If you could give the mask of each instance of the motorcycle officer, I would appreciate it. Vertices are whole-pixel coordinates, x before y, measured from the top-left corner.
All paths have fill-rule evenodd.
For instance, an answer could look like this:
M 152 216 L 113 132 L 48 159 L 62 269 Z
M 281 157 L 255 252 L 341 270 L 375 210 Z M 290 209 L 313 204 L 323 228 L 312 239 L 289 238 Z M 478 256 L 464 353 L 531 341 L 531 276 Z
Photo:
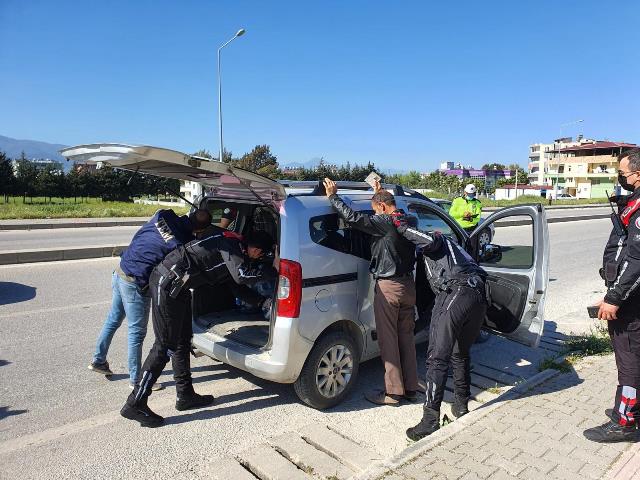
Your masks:
M 479 334 L 485 317 L 487 306 L 485 286 L 486 272 L 471 258 L 469 254 L 449 238 L 437 232 L 424 233 L 411 225 L 413 217 L 398 217 L 393 218 L 398 232 L 421 250 L 425 264 L 425 271 L 430 287 L 436 295 L 431 318 L 427 356 L 426 391 L 426 400 L 423 411 L 423 417 L 420 423 L 406 431 L 408 438 L 416 441 L 437 431 L 440 426 L 440 410 L 448 374 L 449 362 L 452 364 L 454 384 L 454 402 L 451 413 L 457 418 L 468 413 L 468 403 L 470 395 L 470 348 Z
M 247 259 L 259 259 L 273 247 L 273 239 L 264 232 L 254 232 L 244 243 L 242 236 L 218 227 L 217 233 L 201 240 L 195 240 L 174 250 L 152 272 L 149 283 L 152 300 L 152 319 L 156 340 L 142 367 L 143 375 L 121 410 L 121 415 L 125 418 L 138 421 L 142 426 L 155 427 L 162 425 L 164 418 L 152 411 L 146 404 L 152 387 L 167 363 L 171 358 L 176 386 L 177 399 L 175 407 L 179 411 L 208 406 L 214 402 L 213 395 L 198 395 L 193 389 L 189 358 L 192 332 L 191 303 L 190 289 L 206 284 L 217 285 L 228 283 L 236 297 L 253 306 L 270 309 L 272 299 L 260 295 L 247 286 L 264 279 L 271 273 L 274 277 L 277 273 L 264 268 L 254 268 Z
M 607 423 L 584 431 L 584 436 L 588 439 L 597 442 L 610 442 L 637 441 L 638 418 L 640 414 L 638 402 L 638 389 L 640 389 L 640 287 L 640 203 L 640 148 L 635 148 L 619 155 L 618 181 L 621 187 L 632 192 L 629 196 L 620 196 L 611 198 L 618 204 L 618 214 L 612 214 L 613 228 L 604 252 L 601 273 L 607 287 L 607 293 L 599 305 L 598 319 L 608 321 L 608 330 L 613 347 L 618 373 L 618 383 L 613 409 L 606 412 L 610 419 Z

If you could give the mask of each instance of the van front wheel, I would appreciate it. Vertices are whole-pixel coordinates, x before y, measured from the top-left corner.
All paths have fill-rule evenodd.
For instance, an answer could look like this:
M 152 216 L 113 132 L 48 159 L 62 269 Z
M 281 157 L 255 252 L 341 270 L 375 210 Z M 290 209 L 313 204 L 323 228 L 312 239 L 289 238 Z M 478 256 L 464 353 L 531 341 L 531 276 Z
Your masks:
M 345 332 L 331 332 L 321 337 L 316 343 L 310 353 L 297 380 L 294 384 L 295 392 L 304 403 L 316 409 L 324 409 L 332 407 L 342 402 L 349 393 L 356 381 L 359 364 L 359 357 L 356 345 L 352 338 Z

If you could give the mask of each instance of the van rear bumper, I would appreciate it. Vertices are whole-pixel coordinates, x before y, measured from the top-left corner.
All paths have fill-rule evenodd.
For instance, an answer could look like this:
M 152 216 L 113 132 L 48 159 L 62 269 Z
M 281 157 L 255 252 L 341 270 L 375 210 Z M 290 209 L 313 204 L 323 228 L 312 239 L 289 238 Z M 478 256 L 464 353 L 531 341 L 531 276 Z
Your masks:
M 201 352 L 224 363 L 248 372 L 260 378 L 280 383 L 292 383 L 296 381 L 307 357 L 313 346 L 313 342 L 299 335 L 298 330 L 299 319 L 277 317 L 272 335 L 272 341 L 271 348 L 267 350 L 260 349 L 242 344 L 238 342 L 210 332 L 195 333 L 192 341 L 194 347 Z

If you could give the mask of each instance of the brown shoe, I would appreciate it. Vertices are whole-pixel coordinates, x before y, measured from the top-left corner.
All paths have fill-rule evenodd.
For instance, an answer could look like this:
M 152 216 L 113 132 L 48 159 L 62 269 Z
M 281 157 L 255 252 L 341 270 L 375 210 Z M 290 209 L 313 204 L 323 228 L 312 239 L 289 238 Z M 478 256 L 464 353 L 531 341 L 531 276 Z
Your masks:
M 399 406 L 400 402 L 400 398 L 403 396 L 387 394 L 384 390 L 376 390 L 365 394 L 365 398 L 370 402 L 379 405 Z

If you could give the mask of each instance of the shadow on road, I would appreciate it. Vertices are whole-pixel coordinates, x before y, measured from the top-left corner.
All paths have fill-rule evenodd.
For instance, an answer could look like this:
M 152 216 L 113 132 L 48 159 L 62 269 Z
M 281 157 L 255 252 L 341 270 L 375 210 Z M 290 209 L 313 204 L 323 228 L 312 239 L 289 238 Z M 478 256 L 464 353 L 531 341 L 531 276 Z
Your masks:
M 0 305 L 5 305 L 23 302 L 35 298 L 36 294 L 36 288 L 23 284 L 11 282 L 0 282 Z
M 6 360 L 0 359 L 0 367 L 5 366 L 11 364 L 11 362 Z
M 10 407 L 6 406 L 2 406 L 4 407 L 0 407 L 0 420 L 2 420 L 7 417 L 19 415 L 28 412 L 28 410 L 10 410 Z

